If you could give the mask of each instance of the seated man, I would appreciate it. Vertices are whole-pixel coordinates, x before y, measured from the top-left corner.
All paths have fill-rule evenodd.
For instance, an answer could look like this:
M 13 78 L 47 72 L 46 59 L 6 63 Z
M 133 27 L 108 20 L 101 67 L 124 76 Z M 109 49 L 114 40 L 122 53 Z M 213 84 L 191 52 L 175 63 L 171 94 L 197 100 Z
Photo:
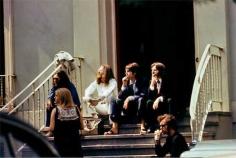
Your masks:
M 96 80 L 91 83 L 86 89 L 85 91 L 85 95 L 83 99 L 86 103 L 86 111 L 87 115 L 91 116 L 96 118 L 97 116 L 106 117 L 108 118 L 111 101 L 117 97 L 117 82 L 114 76 L 112 69 L 109 65 L 105 64 L 103 64 L 98 68 L 96 76 Z M 103 134 L 104 132 L 103 130 L 102 132 L 98 132 Z
M 181 153 L 185 151 L 189 150 L 189 149 L 184 137 L 177 131 L 177 126 L 176 121 L 174 116 L 169 114 L 165 114 L 158 117 L 158 121 L 160 122 L 160 130 L 156 130 L 154 135 L 155 143 L 155 151 L 159 158 L 160 157 L 164 157 L 167 155 L 165 154 L 170 154 L 170 157 L 180 157 Z M 161 145 L 161 139 L 163 135 L 167 135 L 164 145 Z
M 140 78 L 139 73 L 139 65 L 136 63 L 129 63 L 125 68 L 125 72 L 126 76 L 122 79 L 122 85 L 121 90 L 118 95 L 118 99 L 113 100 L 111 104 L 111 113 L 110 118 L 113 122 L 110 131 L 103 133 L 106 135 L 117 134 L 118 132 L 118 125 L 121 121 L 121 116 L 136 116 L 140 117 L 142 114 L 142 109 L 145 102 L 145 98 L 147 93 L 147 84 Z
M 157 127 L 157 122 L 156 118 L 160 115 L 168 112 L 167 97 L 168 91 L 167 93 L 166 79 L 164 74 L 165 72 L 165 65 L 162 63 L 158 62 L 154 62 L 151 66 L 151 78 L 150 85 L 148 89 L 148 95 L 147 99 L 148 99 L 146 104 L 144 117 L 142 118 L 141 123 L 141 129 L 140 134 L 151 133 L 153 133 Z

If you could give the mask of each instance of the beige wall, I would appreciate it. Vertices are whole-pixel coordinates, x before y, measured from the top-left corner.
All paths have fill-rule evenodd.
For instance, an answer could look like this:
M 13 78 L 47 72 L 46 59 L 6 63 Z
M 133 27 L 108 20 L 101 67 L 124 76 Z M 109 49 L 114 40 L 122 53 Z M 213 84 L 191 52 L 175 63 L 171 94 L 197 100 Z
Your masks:
M 227 24 L 227 8 L 226 10 L 228 0 L 217 0 L 213 1 L 194 1 L 194 14 L 195 46 L 196 58 L 200 59 L 203 52 L 207 44 L 213 44 L 219 46 L 223 48 L 225 52 L 223 55 L 222 61 L 223 61 L 222 65 L 223 69 L 222 70 L 224 78 L 222 79 L 224 80 L 223 87 L 223 107 L 219 107 L 217 106 L 213 107 L 213 111 L 230 111 L 229 99 L 228 92 L 228 64 L 227 59 L 229 55 L 227 44 L 227 29 L 228 31 Z M 196 63 L 197 67 L 198 63 Z
M 13 0 L 11 4 L 12 10 L 12 21 L 13 25 L 12 36 L 14 67 L 14 71 L 17 77 L 17 90 L 21 89 L 27 84 L 47 66 L 52 60 L 56 52 L 60 50 L 64 50 L 69 52 L 75 56 L 80 56 L 86 58 L 82 64 L 82 74 L 81 97 L 85 89 L 94 78 L 97 69 L 100 64 L 105 63 L 111 64 L 116 74 L 116 60 L 115 37 L 115 18 L 114 1 L 98 0 L 45 0 L 41 1 L 31 0 Z M 226 56 L 228 56 L 227 41 L 227 33 L 226 4 L 227 0 L 218 0 L 214 1 L 209 1 L 205 3 L 194 3 L 194 10 L 195 36 L 196 57 L 200 57 L 206 45 L 210 43 L 223 47 L 226 52 Z M 226 77 L 227 81 L 227 61 L 224 61 Z M 225 94 L 228 94 L 227 83 L 225 83 Z M 224 111 L 229 111 L 229 106 L 225 104 Z
M 8 37 L 6 48 L 12 48 L 5 51 L 6 61 L 11 61 L 6 66 L 7 72 L 16 74 L 16 94 L 21 90 L 36 77 L 39 73 L 51 63 L 56 53 L 61 50 L 67 51 L 73 56 L 80 57 L 84 57 L 81 67 L 82 71 L 81 72 L 82 78 L 81 83 L 78 88 L 80 97 L 82 97 L 85 89 L 91 81 L 95 79 L 96 70 L 100 64 L 111 64 L 116 74 L 115 24 L 115 11 L 114 0 L 106 1 L 108 0 L 44 0 L 40 1 L 34 0 L 11 0 L 13 1 L 4 0 L 4 13 L 6 37 Z M 11 56 L 8 56 L 9 52 L 13 52 Z M 13 62 L 10 60 L 12 55 Z
M 108 1 L 104 0 L 73 0 L 74 11 L 73 16 L 74 26 L 74 44 L 75 56 L 79 56 L 84 57 L 84 61 L 82 64 L 82 96 L 84 95 L 84 91 L 91 81 L 95 80 L 95 75 L 98 68 L 100 64 L 110 64 L 115 71 L 115 51 L 114 46 L 115 48 L 114 39 L 115 41 L 114 26 L 114 21 L 112 21 L 114 15 L 114 11 L 112 8 L 113 0 Z
M 12 15 L 13 19 L 12 23 L 13 33 L 12 40 L 13 38 L 13 57 L 15 66 L 14 71 L 16 75 L 16 89 L 17 91 L 21 90 L 34 78 L 45 68 L 51 63 L 53 59 L 55 54 L 60 50 L 64 50 L 69 52 L 73 54 L 73 5 L 72 0 L 44 0 L 40 1 L 34 0 L 12 0 Z
M 98 0 L 75 0 L 73 1 L 74 9 L 74 18 L 73 16 L 74 24 L 74 44 L 75 56 L 81 56 L 85 58 L 84 62 L 82 64 L 82 85 L 81 85 L 83 90 L 88 86 L 89 83 L 95 79 L 96 70 L 100 64 L 100 47 L 99 38 L 100 34 L 99 29 L 99 15 Z M 84 90 L 82 93 L 83 96 L 84 92 Z
M 226 49 L 226 30 L 227 32 L 226 25 L 226 1 L 224 0 L 218 0 L 212 1 L 206 0 L 206 2 L 202 2 L 194 1 L 194 16 L 195 44 L 196 52 L 200 53 L 196 55 L 201 56 L 205 48 L 208 43 L 217 45 Z

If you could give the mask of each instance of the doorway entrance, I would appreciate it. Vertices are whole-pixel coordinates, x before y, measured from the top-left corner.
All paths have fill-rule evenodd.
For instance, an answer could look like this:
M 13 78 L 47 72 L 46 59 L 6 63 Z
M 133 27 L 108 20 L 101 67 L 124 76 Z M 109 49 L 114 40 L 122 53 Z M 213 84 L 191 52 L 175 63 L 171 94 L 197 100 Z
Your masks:
M 195 72 L 195 61 L 194 38 L 193 11 L 193 1 L 175 1 L 131 0 L 116 0 L 117 42 L 117 51 L 118 75 L 119 86 L 122 77 L 124 74 L 124 69 L 125 65 L 131 62 L 138 62 L 142 68 L 144 75 L 150 78 L 150 65 L 154 62 L 159 61 L 165 64 L 167 68 L 167 74 L 168 86 L 172 100 L 173 100 L 172 109 L 175 114 L 184 115 L 187 107 L 189 107 Z

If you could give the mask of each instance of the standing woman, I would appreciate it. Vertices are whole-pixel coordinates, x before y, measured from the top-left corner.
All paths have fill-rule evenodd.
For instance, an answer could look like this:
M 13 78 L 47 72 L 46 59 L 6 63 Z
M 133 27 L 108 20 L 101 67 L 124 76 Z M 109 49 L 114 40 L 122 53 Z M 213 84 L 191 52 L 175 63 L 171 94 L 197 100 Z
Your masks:
M 49 131 L 53 132 L 54 136 L 54 142 L 57 149 L 59 153 L 62 157 L 82 157 L 83 155 L 81 144 L 80 135 L 79 130 L 83 130 L 82 116 L 81 116 L 79 108 L 74 104 L 72 99 L 71 92 L 66 88 L 60 88 L 56 90 L 55 97 L 55 102 L 57 106 L 52 110 L 50 122 L 50 126 L 44 128 L 44 131 Z

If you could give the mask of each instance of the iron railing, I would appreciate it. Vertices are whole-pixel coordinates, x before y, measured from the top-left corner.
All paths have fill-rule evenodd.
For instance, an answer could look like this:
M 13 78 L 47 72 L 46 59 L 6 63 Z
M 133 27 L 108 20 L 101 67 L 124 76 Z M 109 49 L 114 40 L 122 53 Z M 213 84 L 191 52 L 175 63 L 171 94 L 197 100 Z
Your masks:
M 65 67 L 63 62 L 61 63 L 56 67 L 58 61 L 55 59 L 52 63 L 47 66 L 40 74 L 21 91 L 0 109 L 0 111 L 4 111 L 8 108 L 8 114 L 10 115 L 14 114 L 15 115 L 22 120 L 30 124 L 37 129 L 40 129 L 45 123 L 46 113 L 45 115 L 46 108 L 46 104 L 48 97 L 49 90 L 52 88 L 52 78 L 53 74 L 60 69 L 64 69 Z M 77 57 L 75 59 L 74 57 L 75 68 L 71 73 L 70 71 L 69 77 L 71 80 L 76 86 L 81 85 L 81 62 L 83 61 L 83 58 Z M 79 88 L 79 90 L 81 90 L 81 86 Z
M 15 77 L 15 75 L 0 75 L 0 108 L 4 106 L 6 102 L 8 102 L 10 98 L 12 98 L 14 94 L 13 93 L 14 89 L 14 85 L 13 85 Z
M 192 135 L 192 141 L 201 141 L 202 139 L 204 128 L 207 117 L 209 111 L 212 111 L 212 106 L 217 105 L 222 106 L 222 57 L 223 49 L 217 46 L 208 44 L 205 49 L 200 61 L 195 78 L 193 87 L 192 92 L 190 106 L 190 114 L 191 118 L 190 120 Z

